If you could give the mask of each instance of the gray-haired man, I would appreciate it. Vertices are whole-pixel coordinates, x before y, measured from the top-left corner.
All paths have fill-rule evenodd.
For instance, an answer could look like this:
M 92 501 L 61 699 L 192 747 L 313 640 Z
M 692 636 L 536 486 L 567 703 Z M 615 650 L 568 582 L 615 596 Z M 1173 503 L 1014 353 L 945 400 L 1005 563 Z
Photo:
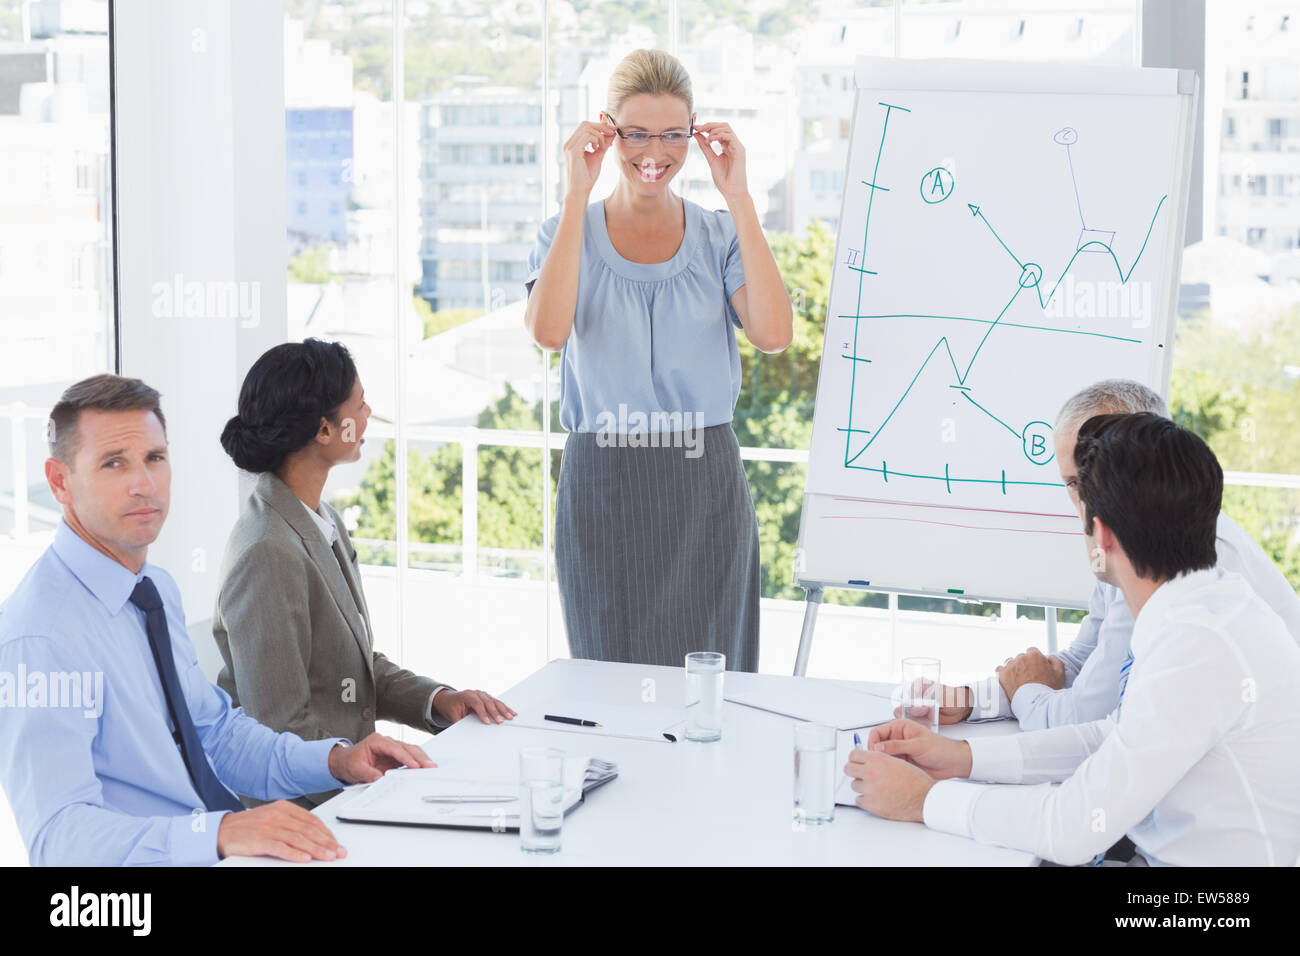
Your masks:
M 941 708 L 940 723 L 1017 717 L 1023 730 L 1034 730 L 1103 719 L 1115 709 L 1119 699 L 1122 675 L 1130 660 L 1130 641 L 1134 621 L 1118 588 L 1098 581 L 1075 641 L 1062 652 L 1046 656 L 1034 647 L 1005 662 L 993 675 L 969 686 L 944 687 L 943 700 L 955 704 Z M 1067 490 L 1077 506 L 1074 448 L 1080 425 L 1094 415 L 1147 412 L 1170 417 L 1165 401 L 1151 389 L 1134 381 L 1106 380 L 1082 390 L 1065 403 L 1054 425 L 1056 460 Z M 1242 574 L 1255 592 L 1282 618 L 1293 638 L 1300 642 L 1300 599 L 1270 558 L 1251 537 L 1221 512 L 1218 518 L 1216 548 L 1219 568 Z

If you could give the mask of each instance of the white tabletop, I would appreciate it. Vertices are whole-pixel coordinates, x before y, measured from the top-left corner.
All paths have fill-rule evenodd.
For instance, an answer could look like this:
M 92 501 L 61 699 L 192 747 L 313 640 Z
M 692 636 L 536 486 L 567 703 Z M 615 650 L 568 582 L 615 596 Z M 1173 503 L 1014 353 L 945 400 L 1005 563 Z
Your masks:
M 428 740 L 424 746 L 434 761 L 499 759 L 514 760 L 520 747 L 543 745 L 617 762 L 619 777 L 591 793 L 564 821 L 561 853 L 543 858 L 521 853 L 519 834 L 339 823 L 337 812 L 361 791 L 348 789 L 315 810 L 349 853 L 342 861 L 307 865 L 476 865 L 480 866 L 657 865 L 1031 865 L 1037 862 L 1031 854 L 988 846 L 930 830 L 922 825 L 881 820 L 857 808 L 838 806 L 832 824 L 798 829 L 792 820 L 793 718 L 726 702 L 722 740 L 713 743 L 655 742 L 568 731 L 485 725 L 471 716 Z M 556 659 L 502 696 L 512 707 L 576 716 L 583 703 L 663 707 L 671 723 L 685 698 L 683 668 Z M 1014 720 L 943 728 L 947 735 L 960 737 L 1017 732 Z M 278 865 L 269 858 L 229 858 L 219 865 Z M 840 758 L 845 761 L 852 746 L 852 732 L 840 733 Z M 835 681 L 870 692 L 889 692 L 889 686 Z

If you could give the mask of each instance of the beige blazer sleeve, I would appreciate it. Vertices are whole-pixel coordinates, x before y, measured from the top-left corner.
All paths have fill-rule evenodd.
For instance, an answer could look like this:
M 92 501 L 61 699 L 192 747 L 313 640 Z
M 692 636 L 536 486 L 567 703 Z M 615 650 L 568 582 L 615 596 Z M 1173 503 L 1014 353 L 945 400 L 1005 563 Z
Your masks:
M 328 727 L 321 721 L 322 709 L 313 705 L 313 688 L 309 670 L 312 659 L 312 631 L 304 552 L 284 540 L 271 538 L 243 551 L 232 561 L 222 582 L 214 624 L 219 644 L 227 652 L 228 664 L 219 681 L 252 718 L 278 731 L 290 731 L 309 741 L 334 736 L 350 736 L 351 727 Z M 339 696 L 341 689 L 317 687 L 315 693 Z
M 439 688 L 454 691 L 449 685 L 439 684 L 428 678 L 419 676 L 391 661 L 380 652 L 374 652 L 373 660 L 379 719 L 392 721 L 435 732 L 451 725 L 444 718 L 432 710 L 433 699 Z

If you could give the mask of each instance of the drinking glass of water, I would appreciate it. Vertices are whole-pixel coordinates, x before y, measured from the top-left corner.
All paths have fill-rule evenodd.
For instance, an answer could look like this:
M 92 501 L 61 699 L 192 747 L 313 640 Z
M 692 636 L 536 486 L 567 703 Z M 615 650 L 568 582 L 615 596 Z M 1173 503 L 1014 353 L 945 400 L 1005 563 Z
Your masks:
M 837 771 L 837 729 L 831 726 L 810 722 L 795 724 L 794 729 L 794 816 L 797 823 L 813 826 L 831 822 L 834 818 L 835 792 L 839 779 Z
M 717 741 L 721 738 L 722 726 L 723 682 L 725 667 L 725 655 L 717 652 L 692 652 L 685 657 L 686 685 L 685 701 L 686 705 L 685 737 L 689 740 L 703 742 Z
M 939 726 L 940 662 L 938 658 L 922 657 L 913 657 L 902 659 L 901 716 L 915 721 L 936 732 Z
M 557 853 L 561 848 L 561 832 L 564 815 L 565 796 L 564 775 L 564 752 L 553 748 L 522 748 L 520 752 L 520 824 L 521 848 L 524 853 L 546 854 Z

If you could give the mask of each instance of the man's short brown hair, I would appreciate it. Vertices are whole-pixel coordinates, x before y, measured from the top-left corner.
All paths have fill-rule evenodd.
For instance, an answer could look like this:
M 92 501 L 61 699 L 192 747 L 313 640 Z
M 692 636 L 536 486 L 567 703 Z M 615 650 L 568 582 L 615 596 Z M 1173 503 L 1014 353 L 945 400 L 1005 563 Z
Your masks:
M 80 413 L 86 409 L 109 411 L 149 410 L 154 413 L 166 432 L 166 422 L 160 406 L 160 393 L 140 380 L 106 373 L 87 378 L 68 387 L 50 413 L 47 435 L 51 456 L 71 467 L 78 448 L 79 436 L 78 426 Z

